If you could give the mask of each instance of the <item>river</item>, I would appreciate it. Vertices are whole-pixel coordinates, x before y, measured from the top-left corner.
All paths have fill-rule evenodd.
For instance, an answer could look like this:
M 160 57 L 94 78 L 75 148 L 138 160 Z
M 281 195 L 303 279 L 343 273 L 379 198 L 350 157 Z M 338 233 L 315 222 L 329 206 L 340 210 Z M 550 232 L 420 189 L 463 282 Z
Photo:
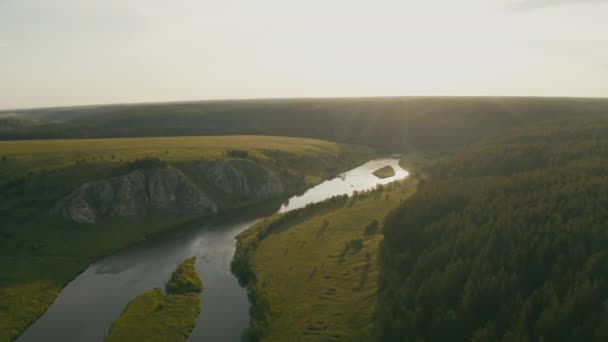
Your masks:
M 194 229 L 187 229 L 163 238 L 147 241 L 108 257 L 91 265 L 81 274 L 66 286 L 44 315 L 25 331 L 17 341 L 23 342 L 34 341 L 102 341 L 108 332 L 113 321 L 117 319 L 129 301 L 144 291 L 156 287 L 163 288 L 178 263 L 191 256 L 197 256 L 196 266 L 205 286 L 201 296 L 202 309 L 196 326 L 189 337 L 188 341 L 239 341 L 241 332 L 249 323 L 249 303 L 246 289 L 241 286 L 229 269 L 235 250 L 235 236 L 259 220 L 276 212 L 283 212 L 303 207 L 307 204 L 324 200 L 330 197 L 369 189 L 379 184 L 384 184 L 407 177 L 408 173 L 399 166 L 397 159 L 387 158 L 373 160 L 311 188 L 301 195 L 293 197 L 283 203 L 273 203 L 247 210 L 218 222 L 210 222 Z M 376 177 L 371 173 L 386 165 L 390 165 L 397 171 L 393 177 L 382 179 Z

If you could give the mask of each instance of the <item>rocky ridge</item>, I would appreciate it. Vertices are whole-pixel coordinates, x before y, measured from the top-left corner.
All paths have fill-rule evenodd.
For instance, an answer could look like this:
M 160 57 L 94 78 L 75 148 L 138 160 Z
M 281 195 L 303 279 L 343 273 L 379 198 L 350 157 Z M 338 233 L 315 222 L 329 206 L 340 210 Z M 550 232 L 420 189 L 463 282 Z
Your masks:
M 123 175 L 85 183 L 57 203 L 50 211 L 50 215 L 60 215 L 66 219 L 80 223 L 93 223 L 104 217 L 122 217 L 137 216 L 156 211 L 169 213 L 210 214 L 216 213 L 219 209 L 218 201 L 214 199 L 214 195 L 237 196 L 245 199 L 258 200 L 280 196 L 286 193 L 290 182 L 274 172 L 248 160 L 240 159 L 231 159 L 222 161 L 204 161 L 196 163 L 194 178 L 199 183 L 205 184 L 205 190 L 182 172 L 172 167 L 159 167 L 143 170 L 133 170 Z

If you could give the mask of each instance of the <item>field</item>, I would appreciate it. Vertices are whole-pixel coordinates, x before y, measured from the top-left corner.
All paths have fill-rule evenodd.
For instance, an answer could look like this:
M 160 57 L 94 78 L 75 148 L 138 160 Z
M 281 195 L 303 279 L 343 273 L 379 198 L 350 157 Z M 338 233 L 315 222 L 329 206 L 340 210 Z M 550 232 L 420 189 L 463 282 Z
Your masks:
M 143 293 L 132 300 L 118 321 L 114 322 L 110 335 L 105 338 L 105 342 L 154 341 L 185 341 L 190 332 L 193 328 L 199 313 L 200 299 L 198 293 L 191 293 L 179 295 L 166 295 L 159 289 L 153 289 Z
M 240 234 L 237 254 L 248 268 L 241 276 L 246 280 L 253 299 L 252 320 L 248 338 L 253 340 L 260 336 L 265 341 L 307 340 L 314 341 L 367 341 L 371 339 L 373 318 L 376 301 L 378 270 L 377 264 L 378 250 L 382 237 L 379 224 L 387 213 L 416 191 L 417 179 L 409 178 L 404 181 L 385 186 L 383 191 L 374 191 L 332 203 L 292 214 L 296 219 L 265 233 L 279 217 L 268 219 Z
M 260 136 L 222 136 L 216 137 L 202 136 L 195 137 L 124 138 L 114 139 L 75 139 L 53 140 L 0 141 L 0 156 L 5 157 L 5 162 L 20 168 L 26 168 L 30 171 L 47 170 L 69 166 L 79 161 L 115 164 L 145 157 L 157 157 L 170 163 L 207 159 L 223 158 L 227 150 L 245 150 L 255 157 L 268 157 L 264 152 L 278 151 L 285 153 L 298 155 L 335 154 L 339 153 L 339 147 L 335 143 L 313 139 Z
M 199 275 L 194 267 L 195 256 L 186 260 L 177 267 L 166 287 L 167 295 L 157 288 L 148 291 L 138 296 L 129 303 L 120 317 L 113 324 L 109 334 L 104 340 L 108 342 L 133 341 L 185 341 L 194 327 L 200 311 L 200 296 L 203 286 Z
M 158 156 L 175 167 L 187 170 L 188 164 L 202 159 L 231 158 L 224 153 L 231 150 L 245 152 L 250 159 L 267 167 L 297 172 L 311 184 L 359 163 L 370 155 L 370 149 L 309 139 L 245 136 L 241 137 L 204 137 L 73 140 L 0 142 L 0 156 L 7 156 L 0 161 L 0 272 L 0 341 L 9 340 L 15 337 L 44 312 L 64 286 L 94 260 L 148 237 L 200 218 L 189 215 L 157 215 L 101 221 L 92 225 L 83 226 L 48 216 L 49 209 L 61 198 L 87 181 L 109 177 L 133 160 L 151 156 Z

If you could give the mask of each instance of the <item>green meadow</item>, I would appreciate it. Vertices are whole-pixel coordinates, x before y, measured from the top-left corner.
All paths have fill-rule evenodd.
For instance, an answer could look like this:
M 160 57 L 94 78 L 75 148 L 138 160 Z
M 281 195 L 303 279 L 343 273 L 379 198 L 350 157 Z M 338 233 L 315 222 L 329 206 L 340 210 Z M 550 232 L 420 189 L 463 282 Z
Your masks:
M 171 137 L 92 139 L 33 140 L 21 141 L 0 141 L 0 155 L 15 168 L 31 171 L 49 170 L 69 166 L 78 162 L 84 162 L 100 164 L 125 162 L 146 156 L 159 158 L 170 163 L 186 162 L 201 159 L 216 159 L 225 157 L 225 152 L 229 150 L 243 150 L 249 152 L 253 157 L 268 158 L 272 152 L 280 152 L 289 154 L 300 155 L 336 154 L 340 152 L 340 147 L 334 143 L 315 139 L 262 136 L 200 136 L 196 137 Z
M 105 338 L 105 342 L 152 341 L 185 341 L 190 333 L 194 329 L 200 310 L 200 293 L 203 289 L 203 285 L 194 265 L 196 257 L 192 257 L 179 264 L 166 286 L 166 294 L 157 288 L 149 290 L 138 296 L 129 303 L 120 317 L 113 323 L 109 335 Z
M 147 238 L 204 217 L 188 215 L 151 214 L 144 217 L 105 219 L 90 225 L 81 225 L 48 215 L 49 210 L 57 201 L 87 181 L 111 177 L 137 159 L 156 157 L 189 174 L 192 163 L 202 160 L 233 158 L 235 154 L 278 172 L 289 172 L 304 180 L 302 186 L 311 185 L 367 159 L 372 152 L 369 148 L 339 144 L 312 139 L 276 137 L 231 136 L 227 137 L 200 137 L 56 140 L 40 141 L 0 141 L 0 276 L 0 341 L 14 339 L 45 311 L 64 286 L 95 260 Z M 246 203 L 235 203 L 234 208 Z
M 339 197 L 289 213 L 272 216 L 238 235 L 237 254 L 232 268 L 248 286 L 252 303 L 252 319 L 250 327 L 244 337 L 249 340 L 278 341 L 296 340 L 301 341 L 368 341 L 372 337 L 374 312 L 378 285 L 378 250 L 383 237 L 380 224 L 386 214 L 415 193 L 418 181 L 412 177 L 387 185 L 382 188 L 356 195 L 351 198 Z

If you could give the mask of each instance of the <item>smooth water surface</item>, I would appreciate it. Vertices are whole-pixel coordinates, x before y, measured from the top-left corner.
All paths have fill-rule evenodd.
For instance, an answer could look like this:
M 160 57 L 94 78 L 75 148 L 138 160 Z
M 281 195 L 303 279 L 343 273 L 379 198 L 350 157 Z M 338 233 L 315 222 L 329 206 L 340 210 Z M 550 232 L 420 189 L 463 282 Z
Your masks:
M 310 189 L 301 195 L 292 197 L 279 208 L 279 203 L 244 212 L 219 222 L 209 223 L 195 229 L 185 230 L 162 239 L 148 241 L 113 255 L 93 264 L 83 273 L 65 287 L 59 296 L 44 315 L 25 331 L 18 341 L 102 341 L 108 332 L 113 321 L 117 319 L 129 301 L 144 291 L 156 287 L 163 288 L 178 263 L 191 256 L 197 256 L 196 266 L 204 282 L 204 290 L 201 296 L 202 309 L 196 326 L 188 341 L 239 341 L 242 330 L 247 327 L 249 320 L 249 305 L 246 289 L 240 286 L 236 278 L 230 271 L 230 263 L 235 251 L 236 235 L 262 218 L 278 211 L 283 212 L 303 207 L 307 204 L 320 201 L 336 195 L 350 194 L 406 177 L 408 173 L 399 166 L 397 159 L 378 159 L 341 174 Z M 391 165 L 396 171 L 395 176 L 383 179 L 376 178 L 372 173 L 384 165 Z

